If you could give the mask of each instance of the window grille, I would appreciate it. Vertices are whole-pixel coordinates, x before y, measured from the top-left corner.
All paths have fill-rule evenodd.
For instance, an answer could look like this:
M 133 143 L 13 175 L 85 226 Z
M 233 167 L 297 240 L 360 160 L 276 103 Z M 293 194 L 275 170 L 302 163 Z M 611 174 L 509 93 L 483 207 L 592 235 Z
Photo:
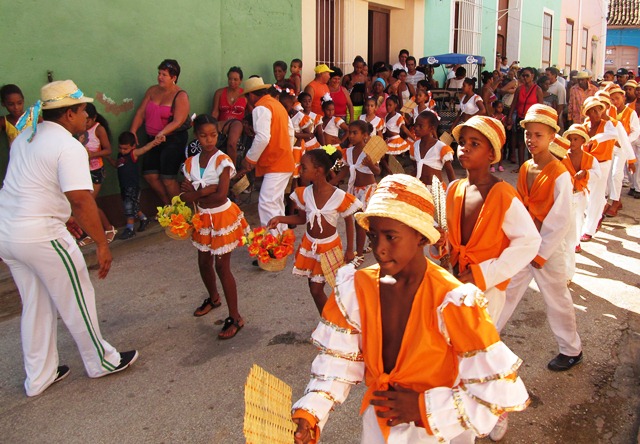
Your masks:
M 573 42 L 574 22 L 571 20 L 567 20 L 566 38 L 565 57 L 565 67 L 568 73 L 572 68 L 572 58 Z
M 346 73 L 349 69 L 351 65 L 351 59 L 354 45 L 353 40 L 354 0 L 316 0 L 316 64 L 326 64 L 330 66 L 334 65 L 342 69 Z
M 543 24 L 543 36 L 542 59 L 542 67 L 548 67 L 551 65 L 552 29 L 552 23 L 553 19 L 552 15 L 548 13 L 544 13 Z

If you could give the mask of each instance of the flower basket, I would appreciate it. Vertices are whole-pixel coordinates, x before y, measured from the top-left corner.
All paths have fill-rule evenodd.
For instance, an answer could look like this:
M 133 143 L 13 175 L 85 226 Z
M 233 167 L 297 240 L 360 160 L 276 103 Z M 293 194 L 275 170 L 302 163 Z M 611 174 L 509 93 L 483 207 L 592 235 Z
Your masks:
M 165 226 L 165 234 L 170 238 L 176 240 L 187 240 L 191 238 L 193 232 L 193 228 L 191 227 L 189 228 L 185 231 L 183 233 L 177 234 L 171 231 L 171 227 L 167 226 L 166 228 Z
M 265 262 L 258 261 L 258 266 L 263 270 L 271 272 L 278 272 L 284 270 L 286 266 L 287 262 L 288 256 L 277 259 L 272 257 L 269 261 Z

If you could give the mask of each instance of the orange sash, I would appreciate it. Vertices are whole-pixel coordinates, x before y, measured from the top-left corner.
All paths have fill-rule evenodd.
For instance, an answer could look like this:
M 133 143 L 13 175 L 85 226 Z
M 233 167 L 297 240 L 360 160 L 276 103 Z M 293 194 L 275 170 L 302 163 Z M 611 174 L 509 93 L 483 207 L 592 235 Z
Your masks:
M 554 190 L 556 178 L 567 170 L 563 164 L 555 159 L 544 167 L 535 179 L 530 190 L 528 189 L 527 180 L 528 169 L 533 160 L 526 161 L 520 169 L 517 186 L 518 192 L 523 200 L 525 206 L 534 220 L 535 221 L 543 222 L 554 203 Z

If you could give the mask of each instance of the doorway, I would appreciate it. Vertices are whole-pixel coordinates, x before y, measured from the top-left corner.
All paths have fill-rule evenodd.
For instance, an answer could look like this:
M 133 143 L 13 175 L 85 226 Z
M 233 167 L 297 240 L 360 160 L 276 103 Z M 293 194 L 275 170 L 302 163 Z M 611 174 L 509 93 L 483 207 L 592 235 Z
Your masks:
M 368 63 L 370 67 L 376 62 L 381 61 L 389 64 L 389 41 L 390 13 L 386 10 L 377 8 L 368 10 Z

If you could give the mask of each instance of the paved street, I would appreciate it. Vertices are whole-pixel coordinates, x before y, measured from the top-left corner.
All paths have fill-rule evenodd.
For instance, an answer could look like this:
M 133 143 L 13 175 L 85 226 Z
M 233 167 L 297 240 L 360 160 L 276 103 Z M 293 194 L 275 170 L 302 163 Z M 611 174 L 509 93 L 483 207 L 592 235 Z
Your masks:
M 62 322 L 59 331 L 60 362 L 71 366 L 71 375 L 36 398 L 26 398 L 22 385 L 24 377 L 19 332 L 19 300 L 6 283 L 6 267 L 2 264 L 5 279 L 0 296 L 0 441 L 8 443 L 176 443 L 242 443 L 243 382 L 255 362 L 291 385 L 296 400 L 304 389 L 315 350 L 307 341 L 319 318 L 304 279 L 291 276 L 291 259 L 285 272 L 269 273 L 253 267 L 245 248 L 234 251 L 232 264 L 240 295 L 240 311 L 247 324 L 232 341 L 220 341 L 215 337 L 226 314 L 226 305 L 199 319 L 191 314 L 206 296 L 197 270 L 196 251 L 189 243 L 170 240 L 154 224 L 152 231 L 129 241 L 113 244 L 114 263 L 107 280 L 95 281 L 99 316 L 104 337 L 120 350 L 139 348 L 140 358 L 129 371 L 93 381 L 86 377 L 76 347 Z M 636 443 L 638 428 L 640 349 L 640 201 L 623 196 L 624 208 L 616 219 L 607 219 L 603 229 L 592 242 L 583 244 L 584 253 L 578 256 L 578 271 L 570 287 L 577 313 L 578 327 L 584 344 L 585 362 L 568 372 L 556 374 L 546 370 L 546 364 L 558 351 L 546 321 L 542 297 L 530 289 L 505 331 L 502 339 L 525 361 L 520 372 L 533 400 L 526 412 L 510 415 L 510 429 L 504 443 Z M 364 387 L 355 387 L 347 403 L 335 410 L 322 436 L 325 443 L 360 443 L 360 421 L 357 414 Z M 258 226 L 254 205 L 244 205 L 250 225 Z M 515 174 L 502 173 L 514 184 Z M 296 229 L 298 240 L 304 228 Z

